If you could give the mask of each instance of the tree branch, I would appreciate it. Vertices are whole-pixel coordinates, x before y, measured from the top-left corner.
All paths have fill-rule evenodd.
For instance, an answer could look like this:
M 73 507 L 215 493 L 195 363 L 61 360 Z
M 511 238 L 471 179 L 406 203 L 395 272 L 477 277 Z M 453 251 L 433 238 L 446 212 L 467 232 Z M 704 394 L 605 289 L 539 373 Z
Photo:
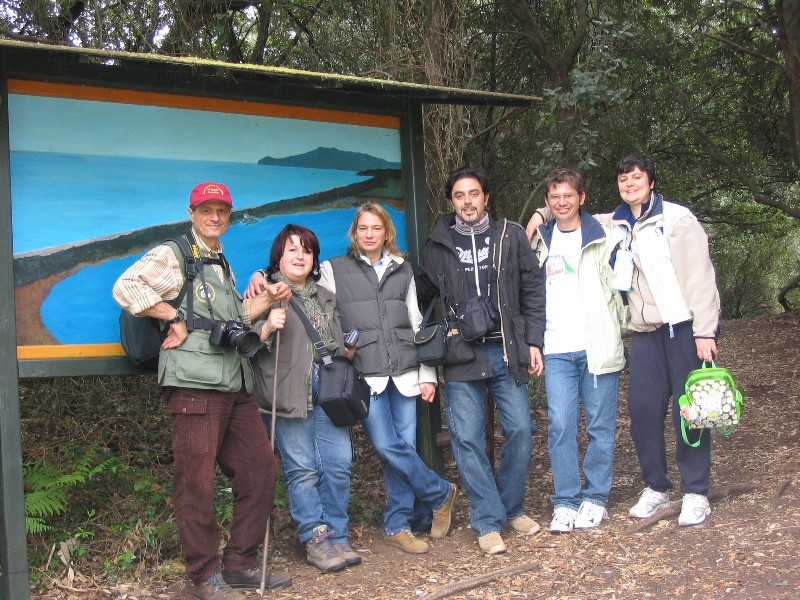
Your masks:
M 750 177 L 723 152 L 707 133 L 697 117 L 696 113 L 687 95 L 670 77 L 670 83 L 675 95 L 680 101 L 694 129 L 694 133 L 699 137 L 710 156 L 721 165 L 727 168 L 732 176 L 748 189 L 755 202 L 778 210 L 795 219 L 800 219 L 800 209 L 779 200 L 772 199 L 762 192 L 756 182 Z
M 711 33 L 709 34 L 702 34 L 706 37 L 717 41 L 732 47 L 743 53 L 750 55 L 777 66 L 783 70 L 786 67 L 773 57 L 769 56 L 746 47 L 729 38 L 716 34 Z
M 559 81 L 559 61 L 545 38 L 541 29 L 532 14 L 527 2 L 523 0 L 508 0 L 510 11 L 517 20 L 521 29 L 521 34 L 528 43 L 536 57 L 548 73 L 551 81 L 555 84 Z
M 266 0 L 257 4 L 257 31 L 253 49 L 250 59 L 250 64 L 264 64 L 265 52 L 271 21 L 271 15 L 274 4 L 274 0 Z
M 588 31 L 590 21 L 588 0 L 579 0 L 575 11 L 578 18 L 578 25 L 562 58 L 562 63 L 568 66 L 567 70 L 571 70 L 575 63 L 578 55 L 582 48 Z

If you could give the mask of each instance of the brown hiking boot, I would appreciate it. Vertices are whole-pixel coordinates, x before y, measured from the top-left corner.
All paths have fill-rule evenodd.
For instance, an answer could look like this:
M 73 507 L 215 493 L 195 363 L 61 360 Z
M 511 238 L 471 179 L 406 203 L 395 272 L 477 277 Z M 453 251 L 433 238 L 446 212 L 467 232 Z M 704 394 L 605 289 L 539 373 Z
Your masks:
M 220 573 L 215 573 L 209 579 L 199 582 L 193 581 L 193 600 L 243 600 L 244 596 L 229 586 L 220 575 Z
M 440 508 L 433 510 L 433 517 L 430 535 L 432 539 L 440 539 L 446 536 L 450 527 L 453 507 L 456 499 L 458 490 L 456 484 L 450 483 L 450 488 L 449 493 L 445 502 Z
M 384 540 L 388 544 L 398 548 L 408 553 L 417 554 L 427 553 L 429 550 L 429 546 L 426 542 L 415 537 L 414 534 L 409 531 L 401 531 L 390 536 L 384 536 Z
M 235 571 L 224 569 L 222 573 L 222 577 L 227 584 L 234 589 L 251 590 L 259 590 L 261 585 L 262 572 L 260 568 L 254 567 L 247 570 L 241 571 Z M 292 581 L 288 573 L 279 571 L 269 572 L 266 581 L 265 589 L 277 590 L 285 588 L 290 586 Z

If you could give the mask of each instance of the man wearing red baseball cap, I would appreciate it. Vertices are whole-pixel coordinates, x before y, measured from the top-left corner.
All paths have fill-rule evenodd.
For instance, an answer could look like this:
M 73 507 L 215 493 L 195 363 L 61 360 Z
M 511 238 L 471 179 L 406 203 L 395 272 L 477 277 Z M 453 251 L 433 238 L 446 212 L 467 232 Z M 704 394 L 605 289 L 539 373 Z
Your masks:
M 177 307 L 169 302 L 178 298 L 184 285 L 185 259 L 177 244 L 170 241 L 153 248 L 119 277 L 112 292 L 119 306 L 135 315 L 158 318 L 166 334 L 159 356 L 158 379 L 170 411 L 174 465 L 173 502 L 186 570 L 196 600 L 235 600 L 245 598 L 236 589 L 260 589 L 262 574 L 256 563 L 257 550 L 265 536 L 267 520 L 273 506 L 277 463 L 256 405 L 251 395 L 253 377 L 247 353 L 227 335 L 212 337 L 211 332 L 233 323 L 236 333 L 242 332 L 275 302 L 289 299 L 290 291 L 285 284 L 270 285 L 261 295 L 243 302 L 236 288 L 233 274 L 223 256 L 220 238 L 228 228 L 233 202 L 229 189 L 221 183 L 207 182 L 196 185 L 190 193 L 188 211 L 191 228 L 185 237 L 195 256 L 202 256 L 198 272 Z M 222 534 L 214 515 L 215 469 L 217 463 L 232 480 L 234 507 L 229 538 L 220 563 L 218 552 Z M 272 572 L 266 581 L 272 590 L 287 587 L 292 581 L 287 573 Z

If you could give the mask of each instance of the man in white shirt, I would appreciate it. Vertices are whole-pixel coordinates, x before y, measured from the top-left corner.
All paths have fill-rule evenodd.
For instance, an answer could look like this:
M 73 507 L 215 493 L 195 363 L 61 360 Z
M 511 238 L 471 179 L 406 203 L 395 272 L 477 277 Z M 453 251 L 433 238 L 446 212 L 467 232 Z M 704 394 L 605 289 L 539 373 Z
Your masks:
M 581 208 L 586 200 L 581 174 L 569 169 L 558 169 L 547 176 L 545 201 L 555 220 L 538 228 L 537 256 L 545 274 L 546 306 L 546 324 L 544 338 L 545 378 L 549 418 L 548 441 L 554 487 L 552 501 L 555 508 L 549 531 L 555 534 L 598 526 L 607 514 L 605 509 L 611 487 L 619 380 L 620 372 L 625 364 L 621 336 L 624 323 L 624 310 L 620 294 L 611 287 L 613 273 L 608 261 L 622 239 L 621 233 L 603 226 Z M 584 409 L 589 442 L 583 462 L 585 484 L 582 488 L 579 465 L 578 430 L 581 403 Z

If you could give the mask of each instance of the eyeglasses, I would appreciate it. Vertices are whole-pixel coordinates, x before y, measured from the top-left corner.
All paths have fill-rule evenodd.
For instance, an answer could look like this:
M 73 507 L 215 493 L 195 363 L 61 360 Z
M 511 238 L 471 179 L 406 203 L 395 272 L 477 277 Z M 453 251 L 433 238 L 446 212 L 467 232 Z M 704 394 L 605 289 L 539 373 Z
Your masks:
M 553 202 L 558 202 L 562 200 L 569 202 L 576 198 L 578 194 L 572 193 L 566 193 L 568 194 L 556 195 L 548 195 L 548 199 Z

